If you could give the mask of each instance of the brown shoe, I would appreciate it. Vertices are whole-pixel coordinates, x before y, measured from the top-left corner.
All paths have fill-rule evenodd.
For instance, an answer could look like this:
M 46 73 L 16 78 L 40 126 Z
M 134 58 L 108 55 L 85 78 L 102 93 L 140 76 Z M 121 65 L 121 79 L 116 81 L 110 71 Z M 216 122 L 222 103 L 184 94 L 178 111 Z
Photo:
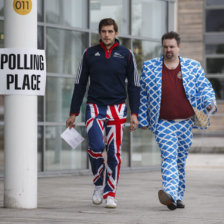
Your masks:
M 167 193 L 163 190 L 159 190 L 158 195 L 160 203 L 166 205 L 170 210 L 174 210 L 178 207 L 177 206 L 174 200 L 171 195 Z

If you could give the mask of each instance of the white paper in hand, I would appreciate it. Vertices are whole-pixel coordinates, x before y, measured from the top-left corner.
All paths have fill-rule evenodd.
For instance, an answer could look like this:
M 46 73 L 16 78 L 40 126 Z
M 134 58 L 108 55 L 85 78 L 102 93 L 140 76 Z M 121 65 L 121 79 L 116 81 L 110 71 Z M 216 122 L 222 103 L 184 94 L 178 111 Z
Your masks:
M 72 148 L 73 149 L 74 149 L 85 139 L 73 128 L 69 129 L 68 127 L 61 135 L 61 138 L 65 140 Z

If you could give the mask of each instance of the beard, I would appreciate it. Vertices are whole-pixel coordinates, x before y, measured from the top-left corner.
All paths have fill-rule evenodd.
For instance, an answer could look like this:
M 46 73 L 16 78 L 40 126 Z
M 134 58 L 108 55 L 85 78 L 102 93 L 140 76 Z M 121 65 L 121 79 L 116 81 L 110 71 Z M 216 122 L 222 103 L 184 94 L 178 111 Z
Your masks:
M 111 40 L 112 39 L 108 39 L 106 40 L 102 40 L 103 44 L 108 48 L 112 47 L 112 45 L 113 45 L 115 41 Z
M 170 52 L 167 52 L 165 56 L 167 60 L 168 59 L 172 59 L 174 56 L 174 54 Z
M 106 46 L 112 46 L 113 44 L 111 41 L 106 43 L 104 42 L 105 47 Z

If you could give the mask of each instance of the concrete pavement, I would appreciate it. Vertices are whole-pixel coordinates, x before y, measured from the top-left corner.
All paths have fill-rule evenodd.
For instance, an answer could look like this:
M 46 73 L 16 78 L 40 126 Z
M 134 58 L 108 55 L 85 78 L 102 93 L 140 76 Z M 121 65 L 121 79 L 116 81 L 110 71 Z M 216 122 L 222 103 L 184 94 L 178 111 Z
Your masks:
M 24 223 L 31 224 L 69 223 L 78 224 L 83 224 L 87 223 L 96 224 L 157 224 L 173 223 L 178 224 L 224 224 L 224 154 L 190 154 L 188 160 L 186 172 L 187 190 L 185 194 L 184 201 L 186 205 L 186 209 L 178 209 L 171 211 L 159 203 L 157 193 L 161 186 L 161 179 L 159 171 L 141 171 L 127 172 L 123 171 L 120 176 L 119 188 L 117 193 L 118 205 L 117 209 L 106 209 L 103 204 L 99 206 L 92 205 L 91 199 L 93 188 L 90 175 L 55 177 L 39 178 L 38 183 L 38 208 L 29 210 L 21 209 L 9 209 L 3 208 L 3 180 L 0 181 L 0 224 L 10 224 Z

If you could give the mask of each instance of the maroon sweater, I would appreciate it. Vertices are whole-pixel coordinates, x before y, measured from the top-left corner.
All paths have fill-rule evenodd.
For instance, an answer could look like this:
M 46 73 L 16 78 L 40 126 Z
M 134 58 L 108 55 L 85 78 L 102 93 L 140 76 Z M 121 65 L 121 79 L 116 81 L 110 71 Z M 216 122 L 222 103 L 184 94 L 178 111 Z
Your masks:
M 183 84 L 180 64 L 178 65 L 176 69 L 168 69 L 163 62 L 162 75 L 162 95 L 161 100 L 160 117 L 161 119 L 170 120 L 179 119 L 183 119 L 188 118 L 194 115 L 194 112 L 192 107 L 186 96 Z

